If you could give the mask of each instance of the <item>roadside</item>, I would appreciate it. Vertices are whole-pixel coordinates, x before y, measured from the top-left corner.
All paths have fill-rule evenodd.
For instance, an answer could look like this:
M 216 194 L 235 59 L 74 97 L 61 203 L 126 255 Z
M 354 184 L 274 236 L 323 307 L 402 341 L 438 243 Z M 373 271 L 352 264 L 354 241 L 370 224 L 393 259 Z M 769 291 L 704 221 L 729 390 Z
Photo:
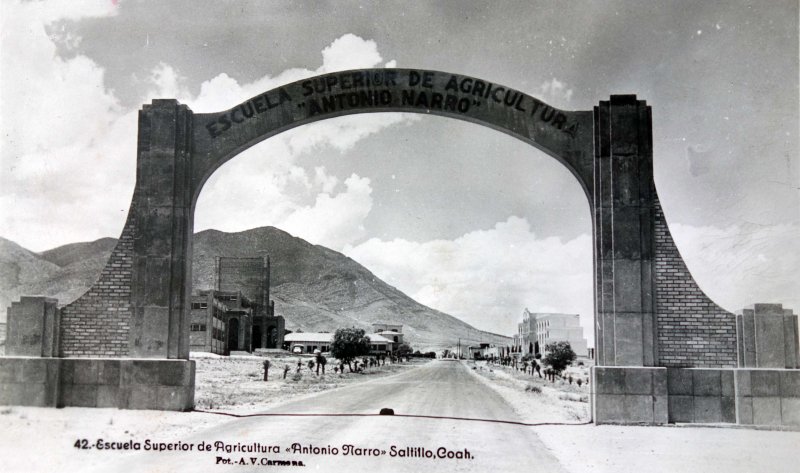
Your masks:
M 521 421 L 528 423 L 567 423 L 572 424 L 590 421 L 589 397 L 588 377 L 588 367 L 582 366 L 571 367 L 564 375 L 573 377 L 573 382 L 569 383 L 568 378 L 558 379 L 553 383 L 537 376 L 525 373 L 508 366 L 495 365 L 484 361 L 466 361 L 468 365 L 480 381 L 498 392 L 514 409 Z
M 368 367 L 358 373 L 351 373 L 345 364 L 344 373 L 334 371 L 339 362 L 331 358 L 325 368 L 325 374 L 316 374 L 316 366 L 309 368 L 308 362 L 313 360 L 314 356 L 283 353 L 271 353 L 266 356 L 239 356 L 235 355 L 227 357 L 205 353 L 192 353 L 190 358 L 196 362 L 196 375 L 195 408 L 203 410 L 217 410 L 238 413 L 254 412 L 287 400 L 340 387 L 396 374 L 429 362 L 429 359 L 414 359 L 401 363 L 392 363 L 387 360 L 383 366 Z M 270 361 L 269 378 L 267 382 L 263 381 L 264 370 L 263 365 L 264 360 Z M 284 368 L 288 368 L 285 379 Z M 298 360 L 301 366 L 298 371 Z

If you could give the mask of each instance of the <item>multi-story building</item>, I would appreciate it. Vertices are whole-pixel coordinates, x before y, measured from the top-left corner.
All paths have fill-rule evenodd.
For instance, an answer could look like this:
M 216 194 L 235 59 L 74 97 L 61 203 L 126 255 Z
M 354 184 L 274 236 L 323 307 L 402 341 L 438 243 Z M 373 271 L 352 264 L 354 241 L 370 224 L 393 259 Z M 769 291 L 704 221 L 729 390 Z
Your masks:
M 523 313 L 523 320 L 518 325 L 517 353 L 528 354 L 534 354 L 539 353 L 539 348 L 537 345 L 536 316 L 530 312 L 526 307 Z
M 215 262 L 215 289 L 198 291 L 192 298 L 191 307 L 190 338 L 190 351 L 203 351 L 220 354 L 228 354 L 233 351 L 244 351 L 249 352 L 261 348 L 281 348 L 284 342 L 285 322 L 283 317 L 275 315 L 275 304 L 269 299 L 270 273 L 270 258 L 240 258 L 218 257 Z
M 587 341 L 583 336 L 583 329 L 580 325 L 579 314 L 546 313 L 535 313 L 536 328 L 536 332 L 539 345 L 544 353 L 546 353 L 546 348 L 549 343 L 561 341 L 565 341 L 569 342 L 572 349 L 578 356 L 587 357 L 588 353 Z
M 587 341 L 583 336 L 583 328 L 579 325 L 579 314 L 543 313 L 534 313 L 525 308 L 522 321 L 518 325 L 518 332 L 513 335 L 513 343 L 512 352 L 520 356 L 528 354 L 544 354 L 548 343 L 559 341 L 568 341 L 576 355 L 583 357 L 587 357 L 589 353 L 587 346 Z
M 192 297 L 190 331 L 190 351 L 203 351 L 220 354 L 227 354 L 231 351 L 251 351 L 251 336 L 253 325 L 253 303 L 239 291 L 227 291 L 205 290 Z
M 249 350 L 262 348 L 279 349 L 284 345 L 285 321 L 282 316 L 276 316 L 274 302 L 270 298 L 270 288 L 271 266 L 270 258 L 257 257 L 251 258 L 218 257 L 215 261 L 216 289 L 222 291 L 239 291 L 250 301 L 253 310 L 252 317 L 252 328 L 248 333 Z

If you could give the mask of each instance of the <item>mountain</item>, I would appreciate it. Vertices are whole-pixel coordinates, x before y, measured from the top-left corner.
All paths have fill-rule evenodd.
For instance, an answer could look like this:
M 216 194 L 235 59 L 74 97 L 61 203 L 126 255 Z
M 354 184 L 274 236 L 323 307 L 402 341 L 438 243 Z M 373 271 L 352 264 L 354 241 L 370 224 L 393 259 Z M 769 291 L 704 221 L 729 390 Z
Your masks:
M 360 264 L 342 254 L 319 245 L 314 245 L 273 227 L 262 227 L 236 233 L 207 230 L 195 234 L 193 257 L 193 290 L 209 289 L 214 287 L 214 261 L 217 256 L 241 257 L 270 256 L 272 264 L 271 283 L 271 296 L 275 301 L 277 314 L 285 316 L 288 330 L 319 331 L 333 331 L 337 328 L 354 326 L 368 329 L 375 322 L 403 324 L 406 338 L 415 349 L 439 349 L 453 346 L 459 338 L 465 343 L 487 342 L 507 345 L 510 338 L 481 331 L 454 317 L 421 304 L 381 280 Z M 92 242 L 70 244 L 37 254 L 4 239 L 0 243 L 0 302 L 7 306 L 21 295 L 42 294 L 58 298 L 61 306 L 81 295 L 98 276 L 117 240 L 105 238 Z

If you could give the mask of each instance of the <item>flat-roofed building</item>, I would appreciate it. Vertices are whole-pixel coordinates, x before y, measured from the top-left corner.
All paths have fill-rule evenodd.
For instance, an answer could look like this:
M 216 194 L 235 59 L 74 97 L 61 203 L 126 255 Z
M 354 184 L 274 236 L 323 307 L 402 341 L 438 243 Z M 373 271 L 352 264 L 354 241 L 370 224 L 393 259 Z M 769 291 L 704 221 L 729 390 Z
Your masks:
M 253 314 L 252 302 L 239 291 L 225 291 L 207 290 L 201 291 L 192 297 L 190 331 L 190 351 L 202 351 L 220 354 L 227 354 L 233 351 L 250 351 Z
M 535 313 L 537 339 L 543 353 L 546 353 L 547 344 L 560 341 L 567 341 L 577 356 L 584 357 L 588 356 L 587 340 L 583 335 L 583 329 L 580 323 L 579 314 L 545 313 Z
M 285 341 L 288 345 L 289 352 L 301 354 L 312 354 L 315 350 L 319 350 L 323 353 L 330 351 L 333 343 L 334 334 L 327 332 L 298 332 L 285 335 Z M 390 354 L 394 349 L 394 342 L 379 334 L 369 334 L 365 334 L 370 341 L 370 355 Z
M 399 324 L 373 323 L 372 325 L 373 329 L 373 333 L 377 334 L 391 341 L 392 343 L 392 351 L 396 350 L 404 342 L 402 333 L 403 325 Z

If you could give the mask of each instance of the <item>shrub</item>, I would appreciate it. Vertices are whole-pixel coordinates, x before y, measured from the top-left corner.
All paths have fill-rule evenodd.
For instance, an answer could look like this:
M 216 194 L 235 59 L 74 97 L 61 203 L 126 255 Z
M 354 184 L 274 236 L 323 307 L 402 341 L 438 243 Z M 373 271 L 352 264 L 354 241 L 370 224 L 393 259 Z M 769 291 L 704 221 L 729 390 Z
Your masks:
M 536 394 L 540 394 L 542 392 L 541 387 L 530 384 L 528 384 L 525 389 L 526 392 L 531 392 Z
M 300 372 L 296 372 L 292 377 L 292 380 L 296 382 L 298 382 L 302 380 L 302 375 Z
M 576 382 L 579 387 L 583 384 L 583 380 L 579 378 L 576 381 Z
M 559 375 L 577 358 L 568 341 L 560 341 L 547 344 L 546 348 L 547 354 L 544 359 L 545 364 L 546 363 Z
M 400 357 L 407 357 L 413 354 L 413 350 L 409 344 L 404 342 L 398 348 L 396 352 L 396 355 Z
M 352 362 L 356 357 L 369 355 L 370 345 L 369 338 L 366 337 L 363 329 L 347 328 L 336 330 L 331 348 L 331 355 L 347 365 L 352 373 Z

